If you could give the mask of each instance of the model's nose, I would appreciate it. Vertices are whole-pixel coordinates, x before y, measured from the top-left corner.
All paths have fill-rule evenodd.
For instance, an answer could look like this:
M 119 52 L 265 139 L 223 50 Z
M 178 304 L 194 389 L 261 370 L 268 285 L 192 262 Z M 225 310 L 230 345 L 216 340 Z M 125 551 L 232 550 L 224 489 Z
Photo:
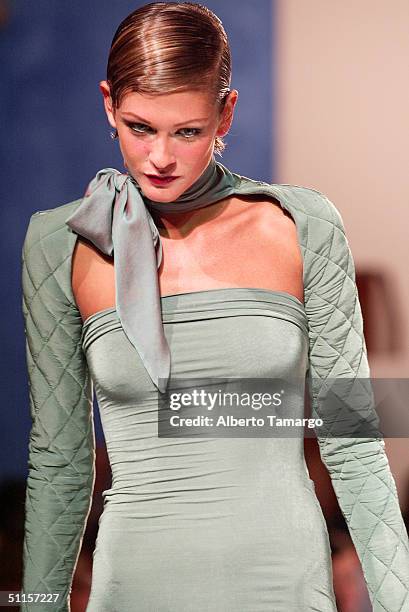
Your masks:
M 149 157 L 151 162 L 154 166 L 159 174 L 168 174 L 172 172 L 174 168 L 175 158 L 173 153 L 171 145 L 166 138 L 158 138 L 152 145 L 150 155 Z

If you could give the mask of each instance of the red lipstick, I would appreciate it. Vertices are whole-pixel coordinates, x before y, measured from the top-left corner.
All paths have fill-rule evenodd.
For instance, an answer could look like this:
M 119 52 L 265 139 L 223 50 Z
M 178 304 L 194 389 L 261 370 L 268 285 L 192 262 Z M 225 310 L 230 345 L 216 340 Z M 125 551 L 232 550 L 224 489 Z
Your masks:
M 175 176 L 167 176 L 153 175 L 145 174 L 146 177 L 150 180 L 153 185 L 158 186 L 162 186 L 167 185 L 171 183 L 179 177 Z

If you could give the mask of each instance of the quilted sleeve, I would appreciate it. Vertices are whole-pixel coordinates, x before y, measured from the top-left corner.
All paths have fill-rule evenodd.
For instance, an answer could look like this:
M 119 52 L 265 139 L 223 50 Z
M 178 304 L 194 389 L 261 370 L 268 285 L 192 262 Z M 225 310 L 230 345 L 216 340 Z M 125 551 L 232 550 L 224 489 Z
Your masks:
M 340 437 L 342 425 L 350 419 L 351 411 L 357 411 L 369 422 L 376 425 L 377 421 L 364 336 L 362 314 L 355 281 L 355 266 L 340 213 L 322 193 L 323 214 L 313 215 L 309 223 L 309 260 L 308 281 L 305 285 L 305 303 L 310 329 L 309 377 L 312 417 L 323 419 L 327 427 L 324 434 L 317 429 L 320 455 L 330 475 L 332 484 L 362 566 L 374 612 L 409 612 L 409 549 L 408 536 L 401 514 L 395 482 L 388 463 L 384 440 L 379 431 L 368 435 Z M 324 401 L 325 392 L 342 379 L 356 380 L 365 379 L 349 396 L 346 392 L 339 403 L 334 400 Z
M 70 260 L 63 251 L 61 233 L 47 227 L 47 213 L 37 212 L 31 218 L 26 234 L 22 252 L 22 307 L 24 316 L 30 411 L 32 424 L 29 440 L 28 474 L 26 491 L 23 562 L 22 602 L 32 593 L 53 594 L 51 602 L 35 603 L 22 603 L 21 610 L 25 612 L 70 612 L 69 594 L 91 504 L 94 483 L 95 445 L 92 405 L 93 389 L 80 343 L 81 323 L 79 313 L 67 289 L 67 281 L 70 277 Z

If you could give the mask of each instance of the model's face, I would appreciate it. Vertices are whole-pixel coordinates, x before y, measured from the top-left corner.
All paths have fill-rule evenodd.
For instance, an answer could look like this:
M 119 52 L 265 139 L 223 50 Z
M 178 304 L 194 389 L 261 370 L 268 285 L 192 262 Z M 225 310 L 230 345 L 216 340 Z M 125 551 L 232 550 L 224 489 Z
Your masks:
M 105 109 L 111 126 L 117 129 L 120 147 L 123 157 L 125 166 L 138 183 L 146 197 L 157 202 L 170 202 L 175 200 L 195 182 L 204 171 L 209 163 L 213 154 L 215 137 L 224 135 L 228 132 L 233 116 L 233 110 L 237 97 L 237 90 L 231 91 L 221 115 L 206 93 L 192 91 L 152 96 L 148 96 L 133 92 L 125 94 L 118 109 L 113 109 L 107 82 L 103 81 L 99 84 L 104 96 Z M 167 183 L 155 183 L 147 175 L 173 176 L 178 177 Z

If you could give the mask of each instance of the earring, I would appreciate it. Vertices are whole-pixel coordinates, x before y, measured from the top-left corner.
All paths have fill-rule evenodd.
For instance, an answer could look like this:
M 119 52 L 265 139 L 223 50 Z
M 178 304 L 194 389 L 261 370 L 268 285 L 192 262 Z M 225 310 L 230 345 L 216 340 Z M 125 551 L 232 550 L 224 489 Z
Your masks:
M 116 131 L 111 131 L 110 134 L 111 139 L 115 139 L 118 138 L 118 133 L 116 129 L 114 130 Z

